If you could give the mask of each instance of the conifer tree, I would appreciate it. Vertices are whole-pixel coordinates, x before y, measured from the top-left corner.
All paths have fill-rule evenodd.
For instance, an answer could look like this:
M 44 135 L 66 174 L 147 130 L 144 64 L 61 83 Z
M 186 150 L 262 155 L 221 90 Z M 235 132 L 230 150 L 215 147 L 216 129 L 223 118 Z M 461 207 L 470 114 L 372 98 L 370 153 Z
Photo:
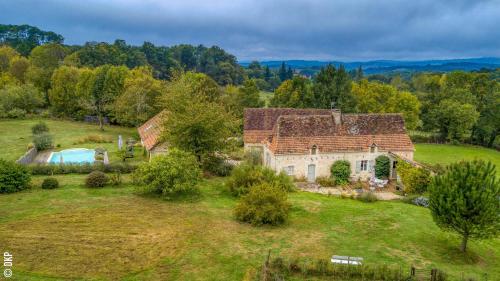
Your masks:
M 466 251 L 467 243 L 470 238 L 487 238 L 496 236 L 500 230 L 500 182 L 496 179 L 495 166 L 489 162 L 487 163 L 481 160 L 476 160 L 469 162 L 461 162 L 450 165 L 444 174 L 436 176 L 433 180 L 430 189 L 429 207 L 434 220 L 439 227 L 445 230 L 456 232 L 462 236 L 462 243 L 460 248 L 462 252 Z

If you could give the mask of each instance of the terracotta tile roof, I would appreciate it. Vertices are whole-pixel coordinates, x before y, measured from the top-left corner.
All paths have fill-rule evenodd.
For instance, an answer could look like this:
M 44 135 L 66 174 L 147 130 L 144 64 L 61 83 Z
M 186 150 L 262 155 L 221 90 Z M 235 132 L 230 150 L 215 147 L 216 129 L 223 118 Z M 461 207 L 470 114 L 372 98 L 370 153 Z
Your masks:
M 305 109 L 283 108 L 246 108 L 244 111 L 244 134 L 243 138 L 245 143 L 260 143 L 271 135 L 274 126 L 278 118 L 283 115 L 307 115 L 330 114 L 331 110 L 321 109 Z
M 147 121 L 142 125 L 138 129 L 139 135 L 144 146 L 148 151 L 155 147 L 160 142 L 160 138 L 162 129 L 161 123 L 162 125 L 162 119 L 164 112 L 161 112 L 156 115 Z
M 270 150 L 277 154 L 307 154 L 313 145 L 317 146 L 320 152 L 340 152 L 369 151 L 371 145 L 376 144 L 380 151 L 413 151 L 413 145 L 406 132 L 402 115 L 398 114 L 342 114 L 340 123 L 336 124 L 331 110 L 277 109 L 245 109 L 244 138 L 245 143 L 264 143 L 268 145 Z M 271 129 L 269 129 L 269 124 L 274 123 Z M 255 122 L 263 122 L 264 124 L 255 124 Z

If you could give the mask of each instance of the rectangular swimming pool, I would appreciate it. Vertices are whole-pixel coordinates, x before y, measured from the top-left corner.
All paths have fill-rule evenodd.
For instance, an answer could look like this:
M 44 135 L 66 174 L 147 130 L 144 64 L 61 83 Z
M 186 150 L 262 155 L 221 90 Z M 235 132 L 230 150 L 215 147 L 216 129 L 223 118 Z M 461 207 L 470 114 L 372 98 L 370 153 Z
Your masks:
M 77 149 L 70 149 L 64 150 L 57 152 L 52 152 L 49 157 L 47 162 L 52 164 L 69 163 L 93 163 L 95 160 L 95 149 L 75 148 Z

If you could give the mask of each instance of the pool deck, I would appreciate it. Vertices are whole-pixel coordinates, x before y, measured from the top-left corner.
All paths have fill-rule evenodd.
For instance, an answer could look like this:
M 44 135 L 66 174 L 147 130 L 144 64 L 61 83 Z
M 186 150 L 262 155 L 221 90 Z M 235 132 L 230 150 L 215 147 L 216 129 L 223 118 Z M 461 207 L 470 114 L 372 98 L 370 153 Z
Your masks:
M 45 150 L 47 151 L 43 151 L 39 152 L 33 161 L 33 163 L 47 163 L 48 160 L 50 156 L 53 151 L 54 150 Z

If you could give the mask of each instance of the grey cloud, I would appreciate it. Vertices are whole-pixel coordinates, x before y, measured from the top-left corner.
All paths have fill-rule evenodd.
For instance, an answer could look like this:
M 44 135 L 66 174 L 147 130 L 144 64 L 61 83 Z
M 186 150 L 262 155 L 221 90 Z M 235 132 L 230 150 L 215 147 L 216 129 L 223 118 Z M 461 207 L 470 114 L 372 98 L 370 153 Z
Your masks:
M 144 41 L 150 41 L 156 44 L 169 45 L 183 43 L 213 45 L 218 45 L 236 55 L 240 60 L 259 59 L 340 59 L 344 60 L 453 58 L 487 56 L 500 56 L 500 0 L 475 1 L 457 0 L 440 1 L 364 0 L 287 0 L 265 1 L 233 0 L 195 1 L 191 0 L 175 1 L 147 0 L 70 1 L 54 0 L 38 1 L 18 0 L 0 2 L 1 22 L 17 24 L 26 23 L 63 34 L 69 44 L 90 41 L 112 41 L 117 37 L 133 44 L 140 44 Z

